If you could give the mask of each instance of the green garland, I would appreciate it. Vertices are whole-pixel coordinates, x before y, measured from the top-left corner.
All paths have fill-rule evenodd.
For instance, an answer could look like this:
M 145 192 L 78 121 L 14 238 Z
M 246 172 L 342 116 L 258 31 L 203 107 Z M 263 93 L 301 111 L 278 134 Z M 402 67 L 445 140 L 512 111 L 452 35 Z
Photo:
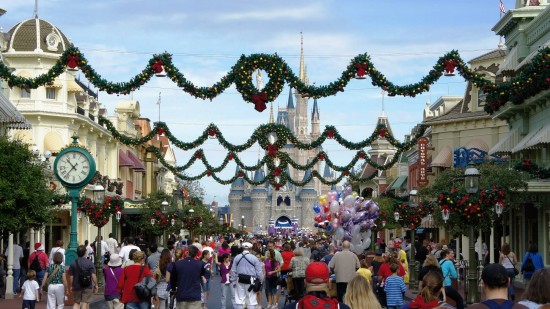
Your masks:
M 363 141 L 355 143 L 349 141 L 340 135 L 334 126 L 326 126 L 320 137 L 310 143 L 300 142 L 287 127 L 277 124 L 265 124 L 258 127 L 244 144 L 235 145 L 226 140 L 217 126 L 210 124 L 197 139 L 189 143 L 182 142 L 173 135 L 165 123 L 157 122 L 149 134 L 140 138 L 131 138 L 120 133 L 110 121 L 101 115 L 98 121 L 108 129 L 115 139 L 126 145 L 143 145 L 153 138 L 158 134 L 165 134 L 173 145 L 183 150 L 189 150 L 202 146 L 208 138 L 217 138 L 220 144 L 229 151 L 220 165 L 216 167 L 211 165 L 206 158 L 202 149 L 197 149 L 194 154 L 185 165 L 173 166 L 166 162 L 159 148 L 151 145 L 147 146 L 147 151 L 152 152 L 163 166 L 182 179 L 192 181 L 212 176 L 218 183 L 226 185 L 233 183 L 236 179 L 242 178 L 251 185 L 259 185 L 268 182 L 278 190 L 286 181 L 296 186 L 303 186 L 311 181 L 314 176 L 327 186 L 339 183 L 344 177 L 348 176 L 354 181 L 364 181 L 372 179 L 376 176 L 377 171 L 366 177 L 359 177 L 349 172 L 361 158 L 378 170 L 386 170 L 390 168 L 398 161 L 400 154 L 414 146 L 425 131 L 426 127 L 421 125 L 414 137 L 407 142 L 401 143 L 394 138 L 390 131 L 382 124 L 378 125 L 372 134 Z M 333 139 L 348 150 L 358 150 L 348 165 L 342 166 L 335 165 L 324 151 L 319 152 L 313 160 L 304 165 L 299 164 L 293 160 L 284 151 L 277 151 L 286 145 L 291 144 L 298 149 L 307 150 L 315 149 L 321 146 L 328 139 Z M 382 165 L 370 159 L 363 148 L 371 146 L 374 141 L 381 137 L 386 139 L 390 144 L 398 149 L 392 160 Z M 323 160 L 334 170 L 341 173 L 336 179 L 330 180 L 323 177 L 315 170 L 305 179 L 298 181 L 291 178 L 286 171 L 286 167 L 289 165 L 296 169 L 304 171 L 310 169 Z M 249 166 L 243 163 L 237 154 L 252 147 L 256 142 L 266 151 L 266 155 L 255 165 Z M 230 179 L 221 179 L 215 174 L 224 170 L 231 159 L 243 170 L 238 172 Z M 194 164 L 198 159 L 205 165 L 206 170 L 195 176 L 188 176 L 182 173 Z M 244 171 L 256 171 L 265 165 L 268 169 L 268 175 L 260 181 L 251 180 Z M 277 139 L 269 141 L 269 136 L 275 132 Z
M 423 218 L 434 213 L 434 205 L 429 202 L 423 202 L 419 203 L 418 207 L 410 207 L 407 202 L 394 201 L 393 210 L 400 214 L 400 218 L 398 222 L 396 222 L 399 225 L 413 229 L 418 228 L 421 223 Z M 395 217 L 391 220 L 395 221 Z
M 112 216 L 118 212 L 122 212 L 124 206 L 124 202 L 119 194 L 114 197 L 108 196 L 105 197 L 104 203 L 96 204 L 98 203 L 93 202 L 90 198 L 84 197 L 79 201 L 80 207 L 79 205 L 78 210 L 86 214 L 93 225 L 97 227 L 101 227 L 107 224 Z
M 173 65 L 172 56 L 168 53 L 153 56 L 143 71 L 126 82 L 115 83 L 105 80 L 89 65 L 87 60 L 77 47 L 69 46 L 49 71 L 34 78 L 26 78 L 14 75 L 6 65 L 0 62 L 0 78 L 5 80 L 10 87 L 18 87 L 24 89 L 34 89 L 40 86 L 53 83 L 54 79 L 65 71 L 66 67 L 73 69 L 79 68 L 88 80 L 101 91 L 105 91 L 109 94 L 127 94 L 138 89 L 150 80 L 154 74 L 165 71 L 168 77 L 187 93 L 197 98 L 213 100 L 234 83 L 244 100 L 255 104 L 255 109 L 261 112 L 265 109 L 265 104 L 275 100 L 282 92 L 285 82 L 305 97 L 317 98 L 331 96 L 343 91 L 351 79 L 370 77 L 373 85 L 381 88 L 391 96 L 397 95 L 414 97 L 425 92 L 445 73 L 452 74 L 456 68 L 462 77 L 488 94 L 485 110 L 492 114 L 508 101 L 519 104 L 529 97 L 549 88 L 550 80 L 550 47 L 543 48 L 521 74 L 508 82 L 496 85 L 469 68 L 455 49 L 439 58 L 434 67 L 419 82 L 403 86 L 395 85 L 374 67 L 367 52 L 354 57 L 338 79 L 326 85 L 317 86 L 304 84 L 279 55 L 253 54 L 248 56 L 242 55 L 228 73 L 218 82 L 209 87 L 197 87 L 191 82 Z M 252 84 L 252 73 L 258 69 L 266 70 L 269 80 L 261 92 Z

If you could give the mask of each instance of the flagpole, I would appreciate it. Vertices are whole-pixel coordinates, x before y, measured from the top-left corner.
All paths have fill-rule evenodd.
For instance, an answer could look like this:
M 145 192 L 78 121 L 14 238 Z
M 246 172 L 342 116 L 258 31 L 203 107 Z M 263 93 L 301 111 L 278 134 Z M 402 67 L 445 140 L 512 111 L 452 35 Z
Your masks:
M 160 109 L 161 101 L 161 92 L 159 92 L 159 97 L 157 102 L 158 108 L 158 122 L 160 122 L 161 116 L 160 118 L 161 107 Z

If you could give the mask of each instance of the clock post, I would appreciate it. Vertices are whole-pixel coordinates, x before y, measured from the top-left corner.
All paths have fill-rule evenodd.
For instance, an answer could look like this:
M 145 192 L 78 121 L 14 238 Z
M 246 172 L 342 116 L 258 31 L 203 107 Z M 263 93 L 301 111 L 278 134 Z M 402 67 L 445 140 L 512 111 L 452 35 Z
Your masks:
M 95 174 L 96 170 L 95 162 L 88 150 L 78 144 L 78 136 L 72 136 L 73 142 L 67 147 L 61 150 L 54 162 L 54 174 L 66 189 L 69 195 L 71 202 L 71 224 L 70 239 L 68 249 L 66 253 L 66 265 L 70 265 L 77 257 L 78 240 L 77 235 L 77 210 L 80 193 L 85 186 L 91 181 Z

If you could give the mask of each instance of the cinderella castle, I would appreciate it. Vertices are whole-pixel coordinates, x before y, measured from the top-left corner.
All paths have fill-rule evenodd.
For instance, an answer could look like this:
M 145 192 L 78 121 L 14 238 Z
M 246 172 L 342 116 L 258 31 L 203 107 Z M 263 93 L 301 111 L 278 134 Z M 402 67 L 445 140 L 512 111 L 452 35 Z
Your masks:
M 298 228 L 313 228 L 314 218 L 313 205 L 319 195 L 325 194 L 330 190 L 330 186 L 322 184 L 317 178 L 313 178 L 304 187 L 297 187 L 289 183 L 277 190 L 267 183 L 260 185 L 250 185 L 241 178 L 237 178 L 231 185 L 229 196 L 230 211 L 233 222 L 233 227 L 246 226 L 246 231 L 258 233 L 278 231 L 284 232 L 294 230 Z M 320 136 L 320 114 L 316 99 L 314 99 L 310 115 L 308 110 L 309 99 L 296 92 L 294 94 L 291 87 L 286 108 L 278 108 L 276 122 L 271 105 L 270 122 L 285 125 L 302 142 L 309 143 L 316 139 Z M 297 148 L 292 144 L 287 144 L 281 151 L 285 152 L 297 163 L 304 165 L 313 160 L 322 149 L 322 146 L 309 150 L 302 150 Z M 289 166 L 286 171 L 291 178 L 297 181 L 302 181 L 310 176 L 312 170 L 300 171 Z M 299 79 L 308 85 L 307 70 L 304 62 L 303 43 L 302 37 L 299 73 Z M 313 168 L 326 179 L 333 180 L 334 174 L 326 163 L 323 167 L 318 162 Z M 255 182 L 263 180 L 266 175 L 265 169 L 261 168 L 252 173 Z

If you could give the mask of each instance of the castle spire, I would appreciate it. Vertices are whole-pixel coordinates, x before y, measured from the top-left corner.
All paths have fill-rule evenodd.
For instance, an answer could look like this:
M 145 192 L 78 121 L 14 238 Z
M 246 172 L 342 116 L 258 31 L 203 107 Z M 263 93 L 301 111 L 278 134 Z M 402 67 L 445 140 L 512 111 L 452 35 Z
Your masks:
M 304 58 L 303 38 L 303 34 L 304 33 L 300 32 L 301 36 L 301 47 L 300 60 L 299 75 L 299 79 L 303 82 L 307 84 L 307 75 Z

